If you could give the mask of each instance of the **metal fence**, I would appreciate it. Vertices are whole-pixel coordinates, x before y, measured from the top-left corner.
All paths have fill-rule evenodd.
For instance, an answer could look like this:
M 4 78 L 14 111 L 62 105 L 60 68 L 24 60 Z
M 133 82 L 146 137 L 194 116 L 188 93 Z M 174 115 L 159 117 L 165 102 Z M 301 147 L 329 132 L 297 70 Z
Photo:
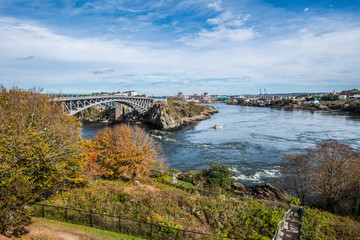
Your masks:
M 50 219 L 72 223 L 85 225 L 96 228 L 122 233 L 135 236 L 138 236 L 150 239 L 158 239 L 162 240 L 173 239 L 175 240 L 180 239 L 197 239 L 201 240 L 214 239 L 241 239 L 239 238 L 235 238 L 219 237 L 209 234 L 168 227 L 157 224 L 139 221 L 123 218 L 118 216 L 114 216 L 87 211 L 43 204 L 37 204 L 32 206 L 32 216 Z

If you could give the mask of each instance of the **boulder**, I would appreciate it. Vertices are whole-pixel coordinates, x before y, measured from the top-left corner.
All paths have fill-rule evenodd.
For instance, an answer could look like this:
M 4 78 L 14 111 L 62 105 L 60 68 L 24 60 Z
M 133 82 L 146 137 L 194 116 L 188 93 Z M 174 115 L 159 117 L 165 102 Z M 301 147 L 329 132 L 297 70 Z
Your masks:
M 246 191 L 246 187 L 242 184 L 237 182 L 234 183 L 230 186 L 236 190 L 242 191 Z
M 246 193 L 245 191 L 238 190 L 234 190 L 234 192 L 235 194 L 241 196 L 239 197 L 243 197 L 247 194 Z
M 257 185 L 248 187 L 248 191 L 250 195 L 254 196 L 255 198 L 268 200 L 275 201 L 284 201 L 284 197 L 285 192 L 284 190 L 280 188 L 267 183 L 268 184 L 262 185 Z

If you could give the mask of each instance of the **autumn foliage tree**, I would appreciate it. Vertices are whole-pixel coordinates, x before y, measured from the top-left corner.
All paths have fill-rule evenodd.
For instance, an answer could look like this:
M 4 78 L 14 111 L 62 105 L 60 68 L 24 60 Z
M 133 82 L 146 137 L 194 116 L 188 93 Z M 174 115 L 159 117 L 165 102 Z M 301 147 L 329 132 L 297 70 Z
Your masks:
M 328 140 L 316 145 L 314 148 L 308 148 L 305 154 L 297 155 L 287 155 L 281 162 L 281 170 L 286 179 L 287 186 L 297 194 L 302 200 L 306 199 L 312 203 L 320 205 L 330 211 L 351 211 L 355 214 L 357 208 L 360 215 L 360 154 L 347 145 L 333 140 Z
M 310 160 L 306 154 L 301 154 L 297 155 L 288 155 L 282 158 L 280 166 L 280 170 L 285 179 L 286 184 L 286 188 L 291 190 L 296 196 L 300 198 L 301 202 L 303 203 L 308 200 L 311 185 L 310 180 Z
M 112 128 L 108 127 L 100 131 L 91 142 L 91 146 L 88 147 L 88 154 L 90 156 L 90 164 L 94 164 L 102 177 L 115 179 L 122 178 L 133 179 L 137 177 L 146 177 L 150 175 L 152 169 L 162 165 L 160 156 L 158 151 L 156 151 L 159 147 L 156 141 L 143 130 L 137 126 L 133 127 L 123 124 L 125 125 L 118 125 Z
M 11 223 L 21 222 L 16 216 L 26 215 L 26 206 L 30 202 L 52 193 L 61 187 L 83 181 L 80 165 L 80 159 L 82 155 L 82 150 L 80 130 L 80 124 L 76 118 L 65 115 L 59 105 L 51 102 L 47 96 L 39 94 L 36 90 L 25 90 L 0 88 L 0 219 L 0 234 L 9 234 L 18 232 L 18 227 L 14 225 L 10 227 Z

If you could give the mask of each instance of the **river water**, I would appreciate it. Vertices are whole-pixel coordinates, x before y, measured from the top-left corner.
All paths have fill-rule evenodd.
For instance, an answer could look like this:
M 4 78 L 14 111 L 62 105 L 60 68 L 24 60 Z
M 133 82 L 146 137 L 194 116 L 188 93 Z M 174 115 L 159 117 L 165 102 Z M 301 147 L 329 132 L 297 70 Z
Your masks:
M 305 149 L 327 139 L 334 139 L 348 144 L 356 150 L 360 151 L 360 117 L 322 111 L 292 110 L 264 108 L 222 104 L 213 104 L 219 112 L 207 120 L 195 123 L 181 130 L 162 137 L 155 137 L 161 143 L 171 168 L 182 170 L 193 170 L 208 167 L 208 163 L 214 161 L 228 164 L 235 173 L 238 181 L 248 184 L 272 182 L 281 176 L 277 168 L 281 157 L 288 154 L 296 154 L 303 153 Z M 84 124 L 82 132 L 83 138 L 92 138 L 96 132 L 103 128 L 105 124 Z M 224 127 L 220 129 L 212 128 L 216 124 L 220 124 Z

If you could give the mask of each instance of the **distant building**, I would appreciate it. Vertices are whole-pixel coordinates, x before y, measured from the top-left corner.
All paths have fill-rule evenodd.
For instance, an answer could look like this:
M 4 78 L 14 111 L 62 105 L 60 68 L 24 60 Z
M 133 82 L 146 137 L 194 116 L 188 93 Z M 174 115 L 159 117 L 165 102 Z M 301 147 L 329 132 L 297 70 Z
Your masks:
M 308 101 L 305 101 L 304 104 L 318 104 L 319 102 L 319 100 L 312 100 Z
M 138 92 L 133 90 L 132 91 L 128 91 L 122 92 L 128 96 L 137 96 L 138 94 Z
M 113 95 L 117 96 L 129 96 L 125 93 L 122 93 L 118 92 Z
M 360 98 L 360 94 L 353 94 L 355 95 L 350 95 L 349 98 L 358 98 L 356 99 Z
M 343 100 L 347 99 L 347 95 L 339 95 L 339 99 L 342 100 Z
M 183 92 L 178 92 L 177 97 L 178 98 L 185 98 L 185 94 L 184 96 Z
M 201 98 L 202 101 L 205 102 L 210 102 L 211 98 L 210 100 L 210 96 L 208 92 L 205 92 Z

